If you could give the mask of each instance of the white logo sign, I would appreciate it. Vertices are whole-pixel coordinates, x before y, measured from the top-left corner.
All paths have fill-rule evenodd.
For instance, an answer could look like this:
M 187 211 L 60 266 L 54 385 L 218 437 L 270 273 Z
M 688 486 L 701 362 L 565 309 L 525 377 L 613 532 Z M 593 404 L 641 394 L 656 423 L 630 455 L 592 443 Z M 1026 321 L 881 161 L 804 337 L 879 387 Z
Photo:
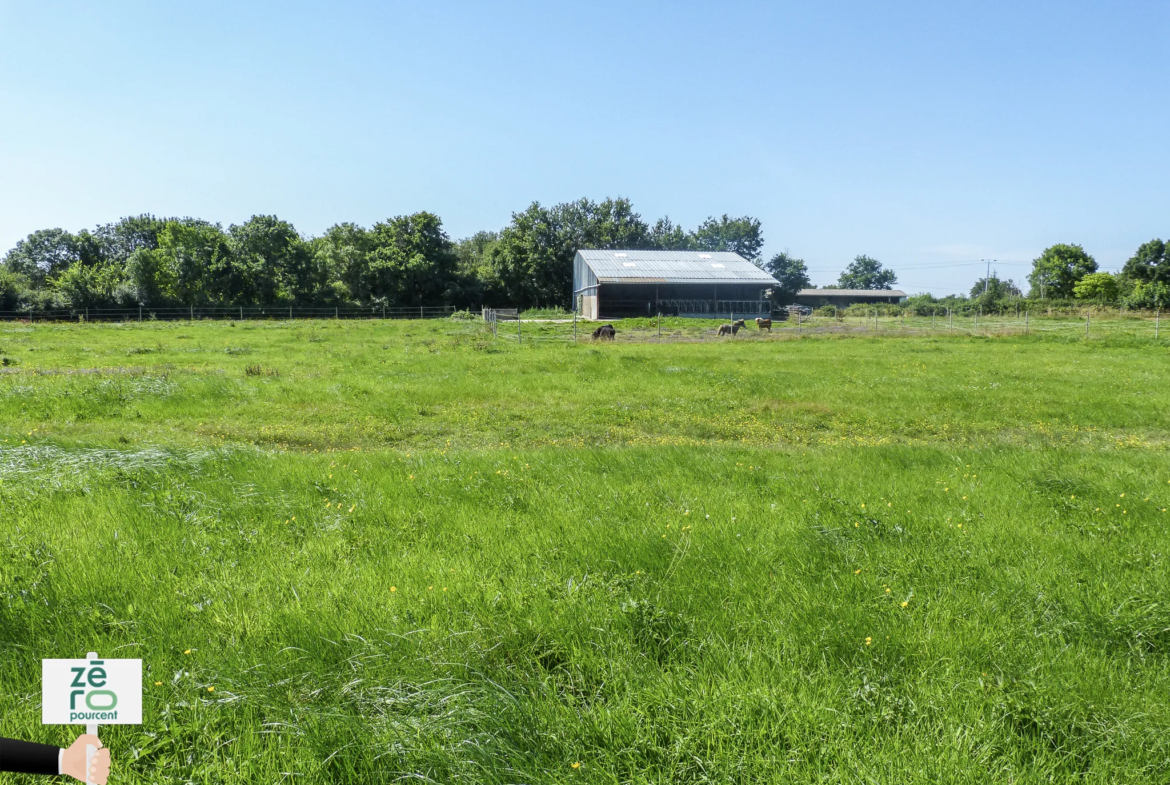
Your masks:
M 142 711 L 142 667 L 140 659 L 64 659 L 42 659 L 42 724 L 140 724 Z

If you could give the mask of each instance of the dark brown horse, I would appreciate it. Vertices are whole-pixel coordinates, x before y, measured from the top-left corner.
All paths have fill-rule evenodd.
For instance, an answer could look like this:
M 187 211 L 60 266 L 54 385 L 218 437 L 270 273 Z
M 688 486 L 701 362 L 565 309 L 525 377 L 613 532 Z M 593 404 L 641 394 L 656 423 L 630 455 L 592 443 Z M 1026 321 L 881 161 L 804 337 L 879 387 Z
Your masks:
M 612 325 L 608 324 L 597 328 L 592 335 L 593 339 L 598 340 L 614 340 L 616 335 L 616 331 Z

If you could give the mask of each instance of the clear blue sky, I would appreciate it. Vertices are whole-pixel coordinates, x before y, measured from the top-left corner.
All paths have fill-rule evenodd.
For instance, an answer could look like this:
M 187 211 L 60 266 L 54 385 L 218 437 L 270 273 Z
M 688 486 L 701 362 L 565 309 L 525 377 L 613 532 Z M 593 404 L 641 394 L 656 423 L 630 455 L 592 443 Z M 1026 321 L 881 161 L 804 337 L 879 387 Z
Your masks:
M 310 236 L 346 219 L 363 224 L 422 209 L 438 212 L 453 238 L 503 226 L 528 203 L 625 195 L 648 221 L 666 215 L 690 228 L 710 214 L 754 215 L 763 221 L 767 255 L 786 249 L 807 261 L 817 284 L 829 283 L 853 256 L 865 252 L 898 271 L 901 288 L 938 294 L 969 289 L 981 268 L 957 264 L 995 257 L 1001 274 L 1021 280 L 1042 248 L 1056 242 L 1081 243 L 1106 269 L 1116 269 L 1145 239 L 1170 236 L 1170 2 L 609 2 L 199 2 L 0 2 L 0 250 L 37 228 L 60 226 L 74 231 L 130 214 L 191 215 L 229 224 L 259 213 L 276 213 Z

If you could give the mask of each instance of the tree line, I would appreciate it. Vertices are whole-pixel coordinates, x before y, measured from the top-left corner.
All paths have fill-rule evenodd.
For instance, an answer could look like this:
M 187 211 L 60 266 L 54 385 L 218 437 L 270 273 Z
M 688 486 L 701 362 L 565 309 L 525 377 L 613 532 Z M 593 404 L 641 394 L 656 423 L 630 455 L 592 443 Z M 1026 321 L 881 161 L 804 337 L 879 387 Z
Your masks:
M 629 200 L 620 198 L 596 202 L 586 199 L 546 207 L 537 203 L 513 215 L 509 226 L 453 242 L 436 214 L 424 212 L 394 217 L 368 228 L 352 223 L 337 223 L 319 237 L 303 237 L 289 222 L 264 214 L 227 227 L 196 218 L 162 218 L 143 214 L 75 233 L 58 228 L 35 231 L 7 252 L 0 267 L 0 310 L 39 308 L 296 305 L 431 306 L 563 307 L 572 300 L 572 261 L 577 248 L 733 251 L 759 265 L 763 243 L 760 220 L 750 217 L 713 216 L 689 231 L 665 217 L 651 224 L 635 212 Z
M 1012 279 L 1004 280 L 994 273 L 975 282 L 968 296 L 958 295 L 936 298 L 927 293 L 908 298 L 913 302 L 963 305 L 991 311 L 1000 310 L 1012 302 L 1026 297 L 1031 300 L 1085 302 L 1141 309 L 1165 308 L 1170 304 L 1170 243 L 1155 239 L 1141 245 L 1118 274 L 1100 271 L 1096 260 L 1079 245 L 1057 244 L 1046 249 L 1035 259 L 1028 280 L 1030 288 L 1026 296 Z M 821 288 L 874 289 L 890 289 L 897 281 L 896 274 L 871 257 L 860 255 L 841 274 L 836 284 Z M 764 266 L 780 284 L 773 292 L 779 302 L 791 302 L 799 289 L 812 288 L 806 262 L 785 252 L 775 256 Z
M 500 231 L 484 231 L 454 242 L 435 213 L 423 212 L 390 218 L 368 228 L 352 223 L 335 224 L 318 237 L 303 237 L 290 222 L 264 214 L 227 227 L 196 218 L 162 218 L 143 214 L 75 233 L 58 228 L 34 231 L 8 251 L 0 264 L 0 310 L 60 308 L 313 305 L 503 307 L 564 307 L 572 302 L 572 261 L 577 249 L 734 251 L 778 279 L 771 296 L 777 304 L 791 303 L 800 289 L 813 287 L 804 261 L 784 251 L 764 261 L 761 221 L 752 217 L 712 216 L 693 229 L 685 229 L 665 217 L 651 223 L 639 216 L 628 199 L 610 197 L 600 202 L 582 199 L 546 207 L 535 201 Z M 1156 309 L 1170 304 L 1170 244 L 1155 239 L 1142 245 L 1117 275 L 1099 271 L 1096 261 L 1078 245 L 1059 244 L 1049 247 L 1033 262 L 1028 298 L 1089 301 Z M 915 296 L 916 301 L 974 303 L 991 311 L 1025 295 L 1014 282 L 994 275 L 976 282 L 969 297 Z M 890 289 L 897 283 L 896 273 L 868 255 L 858 255 L 840 275 L 835 288 Z

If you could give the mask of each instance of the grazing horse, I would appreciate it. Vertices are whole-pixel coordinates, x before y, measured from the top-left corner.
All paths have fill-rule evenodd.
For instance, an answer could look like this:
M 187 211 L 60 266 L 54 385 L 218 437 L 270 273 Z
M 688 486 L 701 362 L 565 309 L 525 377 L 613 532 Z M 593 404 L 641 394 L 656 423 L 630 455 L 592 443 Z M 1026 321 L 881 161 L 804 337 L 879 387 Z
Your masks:
M 757 317 L 755 320 L 758 330 L 762 331 L 765 327 L 770 333 L 772 326 L 772 321 L 770 318 L 768 319 Z
M 597 328 L 592 335 L 594 340 L 615 340 L 616 331 L 612 325 L 607 324 Z

